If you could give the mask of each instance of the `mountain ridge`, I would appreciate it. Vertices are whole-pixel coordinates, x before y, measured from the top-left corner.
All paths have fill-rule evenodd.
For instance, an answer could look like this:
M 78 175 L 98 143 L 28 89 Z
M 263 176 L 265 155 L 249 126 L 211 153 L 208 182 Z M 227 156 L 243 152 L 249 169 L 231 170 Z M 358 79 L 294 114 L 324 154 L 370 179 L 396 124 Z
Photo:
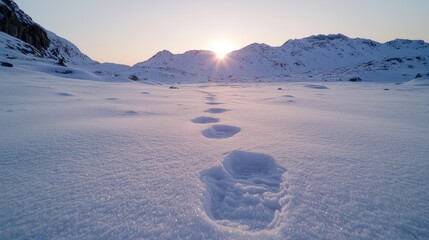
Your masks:
M 386 71 L 394 68 L 390 66 L 398 64 L 410 69 L 419 68 L 429 68 L 426 60 L 429 56 L 429 44 L 421 40 L 396 39 L 384 43 L 380 43 L 370 39 L 358 38 L 350 38 L 342 34 L 333 34 L 325 35 L 319 34 L 300 39 L 292 39 L 277 47 L 273 47 L 262 43 L 254 43 L 229 53 L 225 59 L 216 59 L 215 53 L 204 51 L 197 52 L 193 55 L 185 54 L 169 54 L 167 59 L 164 55 L 158 53 L 148 60 L 136 64 L 135 67 L 172 69 L 182 71 L 194 75 L 209 75 L 218 79 L 233 78 L 235 74 L 237 78 L 287 78 L 291 75 L 306 77 L 314 75 L 324 76 L 325 81 L 329 74 L 338 73 L 342 78 L 353 77 L 357 75 L 368 75 L 362 65 L 372 66 L 377 64 Z M 398 73 L 405 77 L 413 75 L 409 70 Z M 393 59 L 399 60 L 393 64 L 386 64 Z
M 174 54 L 167 50 L 160 51 L 147 60 L 137 63 L 133 66 L 105 63 L 101 64 L 93 60 L 83 53 L 72 43 L 52 33 L 33 21 L 30 16 L 23 12 L 13 0 L 0 0 L 0 31 L 7 35 L 0 34 L 0 60 L 10 61 L 18 59 L 42 62 L 46 62 L 50 64 L 73 65 L 76 70 L 54 70 L 55 73 L 65 72 L 73 78 L 73 72 L 80 71 L 89 72 L 84 76 L 99 79 L 105 78 L 114 79 L 151 80 L 161 82 L 229 82 L 278 81 L 344 81 L 352 79 L 359 79 L 363 81 L 403 81 L 412 79 L 418 74 L 426 74 L 429 70 L 429 44 L 421 40 L 397 39 L 382 43 L 370 39 L 360 38 L 350 38 L 343 34 L 314 35 L 300 39 L 292 39 L 288 40 L 280 46 L 270 46 L 264 43 L 252 43 L 240 49 L 231 52 L 223 59 L 217 58 L 214 52 L 207 50 L 190 50 L 180 54 Z

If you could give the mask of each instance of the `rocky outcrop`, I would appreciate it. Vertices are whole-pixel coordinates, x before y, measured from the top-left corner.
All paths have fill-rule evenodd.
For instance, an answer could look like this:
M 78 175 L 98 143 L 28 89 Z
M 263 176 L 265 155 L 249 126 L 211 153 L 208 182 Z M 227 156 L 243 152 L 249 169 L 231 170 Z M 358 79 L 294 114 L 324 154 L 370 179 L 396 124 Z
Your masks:
M 33 46 L 37 49 L 43 54 L 47 50 L 50 45 L 51 41 L 49 39 L 45 30 L 37 24 L 33 22 L 31 18 L 21 10 L 19 8 L 15 2 L 11 0 L 0 0 L 0 31 L 19 39 Z
M 80 51 L 75 45 L 68 41 L 45 29 L 33 21 L 30 16 L 23 12 L 13 0 L 0 0 L 0 32 L 3 32 L 12 37 L 23 42 L 20 43 L 12 41 L 0 41 L 0 48 L 3 43 L 5 48 L 15 50 L 25 55 L 33 55 L 37 57 L 56 60 L 60 65 L 68 63 L 82 64 L 97 63 L 91 59 Z

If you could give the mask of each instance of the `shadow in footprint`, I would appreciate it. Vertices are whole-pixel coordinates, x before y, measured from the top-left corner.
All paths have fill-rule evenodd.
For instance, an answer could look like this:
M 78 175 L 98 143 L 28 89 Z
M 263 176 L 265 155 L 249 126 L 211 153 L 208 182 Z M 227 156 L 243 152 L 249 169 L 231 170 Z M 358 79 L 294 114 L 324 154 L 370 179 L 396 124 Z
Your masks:
M 213 102 L 208 102 L 205 104 L 210 105 L 220 105 L 225 103 Z
M 223 138 L 229 138 L 240 132 L 242 130 L 238 127 L 226 125 L 214 125 L 209 128 L 202 131 L 202 135 L 208 138 L 222 139 Z
M 205 183 L 206 191 L 203 196 L 203 204 L 206 212 L 211 219 L 215 220 L 219 220 L 218 224 L 234 227 L 238 225 L 247 230 L 262 230 L 272 228 L 275 224 L 275 211 L 281 211 L 282 205 L 287 204 L 287 189 L 281 189 L 282 176 L 286 171 L 286 169 L 278 165 L 272 156 L 260 153 L 247 152 L 235 150 L 228 154 L 222 162 L 222 166 L 216 166 L 202 172 L 201 177 L 202 182 Z
M 220 119 L 211 117 L 207 117 L 201 116 L 203 117 L 198 117 L 191 120 L 194 123 L 204 124 L 209 123 L 216 123 L 220 121 L 218 120 Z
M 118 100 L 119 100 L 119 98 L 111 97 L 107 98 L 104 99 L 111 101 Z
M 59 96 L 64 96 L 68 97 L 75 96 L 69 93 L 63 92 L 59 93 L 56 94 Z
M 330 89 L 327 87 L 322 85 L 308 84 L 309 85 L 305 85 L 303 86 L 307 88 L 318 89 Z
M 211 101 L 215 101 L 216 99 L 216 97 L 212 96 L 207 96 L 209 97 L 205 97 L 205 99 Z
M 221 108 L 209 108 L 211 109 L 207 109 L 205 112 L 216 114 L 223 113 L 231 110 L 227 109 Z
M 124 111 L 120 114 L 122 115 L 131 116 L 140 114 L 136 111 L 130 110 L 128 111 Z

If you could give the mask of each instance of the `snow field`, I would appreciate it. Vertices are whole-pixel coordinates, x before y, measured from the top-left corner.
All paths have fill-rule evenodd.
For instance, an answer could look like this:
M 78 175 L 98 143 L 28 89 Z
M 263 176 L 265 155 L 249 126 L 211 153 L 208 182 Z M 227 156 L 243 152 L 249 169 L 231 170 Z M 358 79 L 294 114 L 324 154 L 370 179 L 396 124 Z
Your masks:
M 0 138 L 0 215 L 0 239 L 56 238 L 81 239 L 105 238 L 162 239 L 295 239 L 305 238 L 346 239 L 395 239 L 426 238 L 429 234 L 429 194 L 429 174 L 428 87 L 413 84 L 337 83 L 317 84 L 325 87 L 307 87 L 310 83 L 219 85 L 181 85 L 179 89 L 169 89 L 169 85 L 151 85 L 132 82 L 117 83 L 64 78 L 22 68 L 1 70 L 0 107 L 0 124 L 2 131 Z M 240 132 L 230 137 L 215 139 L 204 136 L 203 131 L 219 124 L 239 128 Z M 208 111 L 207 101 L 223 103 L 224 112 Z M 220 127 L 219 131 L 224 134 L 228 128 Z M 211 118 L 219 119 L 220 124 Z

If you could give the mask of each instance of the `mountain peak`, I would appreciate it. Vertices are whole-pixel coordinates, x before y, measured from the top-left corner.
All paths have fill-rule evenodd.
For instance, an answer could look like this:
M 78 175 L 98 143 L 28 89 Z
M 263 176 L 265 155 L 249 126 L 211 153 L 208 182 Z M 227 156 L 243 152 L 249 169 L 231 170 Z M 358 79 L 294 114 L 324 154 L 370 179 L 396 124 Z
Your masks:
M 158 57 L 165 56 L 170 57 L 168 56 L 173 56 L 173 52 L 172 54 L 171 52 L 167 50 L 164 50 L 160 51 L 153 56 L 154 58 L 155 56 Z
M 426 43 L 422 40 L 418 40 L 400 39 L 394 39 L 396 40 L 392 40 L 385 43 L 387 45 L 398 49 L 399 48 L 407 47 L 418 48 L 427 48 L 429 47 L 427 43 Z
M 274 77 L 283 78 L 292 76 L 296 78 L 300 76 L 304 78 L 318 76 L 322 79 L 348 79 L 358 76 L 367 80 L 364 76 L 373 72 L 384 74 L 389 71 L 397 73 L 397 78 L 404 78 L 412 76 L 417 69 L 428 68 L 429 64 L 424 60 L 429 56 L 429 44 L 422 41 L 404 40 L 394 40 L 384 44 L 369 39 L 359 38 L 350 38 L 342 34 L 331 34 L 327 35 L 319 34 L 300 39 L 289 40 L 280 47 L 274 47 L 261 43 L 253 43 L 241 49 L 232 52 L 220 65 L 218 61 L 213 61 L 213 56 L 205 53 L 207 51 L 194 50 L 188 51 L 183 54 L 172 54 L 168 52 L 168 58 L 159 53 L 147 61 L 136 64 L 138 66 L 180 72 L 189 76 L 207 76 L 211 79 L 241 79 L 270 78 Z
M 327 35 L 321 34 L 317 35 L 313 35 L 309 37 L 303 39 L 310 41 L 329 41 L 342 40 L 346 40 L 350 39 L 350 38 L 342 34 L 329 34 Z

